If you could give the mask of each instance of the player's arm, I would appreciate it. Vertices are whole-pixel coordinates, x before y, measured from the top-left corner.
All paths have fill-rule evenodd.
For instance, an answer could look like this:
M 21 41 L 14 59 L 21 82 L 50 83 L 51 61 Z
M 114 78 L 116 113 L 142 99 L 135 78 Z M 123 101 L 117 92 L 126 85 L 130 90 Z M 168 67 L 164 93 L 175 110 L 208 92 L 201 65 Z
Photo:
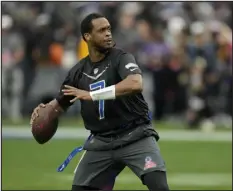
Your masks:
M 128 76 L 123 80 L 117 84 L 115 86 L 115 95 L 116 97 L 125 95 L 137 93 L 142 92 L 143 88 L 142 80 L 142 76 L 139 74 L 131 74 Z
M 54 110 L 53 111 L 52 115 L 54 116 L 54 119 L 58 118 L 61 114 L 67 110 L 67 109 L 73 104 L 69 101 L 75 97 L 73 96 L 64 96 L 62 89 L 64 88 L 65 84 L 72 85 L 73 85 L 73 78 L 70 72 L 65 79 L 56 98 L 49 102 L 50 103 L 45 104 L 41 104 L 35 108 L 31 116 L 31 118 L 30 125 L 34 121 L 37 116 L 38 118 L 38 111 L 40 108 L 44 108 L 48 105 L 52 106 Z
M 140 92 L 142 92 L 143 88 L 143 85 L 142 80 L 141 71 L 135 60 L 134 56 L 131 54 L 130 54 L 127 53 L 120 56 L 118 67 L 118 72 L 120 76 L 122 79 L 122 81 L 115 85 L 115 93 L 116 97 L 124 95 L 132 94 Z

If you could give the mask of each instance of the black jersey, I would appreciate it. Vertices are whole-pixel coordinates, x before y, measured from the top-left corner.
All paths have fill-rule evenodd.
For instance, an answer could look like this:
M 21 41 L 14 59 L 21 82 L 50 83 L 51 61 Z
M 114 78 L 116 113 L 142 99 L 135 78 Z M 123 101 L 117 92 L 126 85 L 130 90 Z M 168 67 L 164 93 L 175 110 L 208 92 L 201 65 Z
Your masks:
M 118 129 L 123 129 L 129 124 L 136 121 L 142 121 L 149 122 L 149 113 L 148 106 L 140 92 L 136 94 L 118 97 L 114 100 L 87 101 L 81 100 L 81 114 L 84 121 L 85 127 L 93 133 L 104 132 L 112 132 Z M 62 85 L 61 89 L 62 89 L 64 85 L 69 85 L 87 91 L 91 91 L 117 84 L 131 74 L 141 74 L 141 71 L 135 60 L 133 55 L 127 53 L 120 49 L 113 48 L 107 54 L 104 59 L 98 62 L 92 63 L 88 55 L 71 69 Z M 61 90 L 56 99 L 63 109 L 71 106 L 70 100 L 73 98 L 69 96 L 64 96 Z

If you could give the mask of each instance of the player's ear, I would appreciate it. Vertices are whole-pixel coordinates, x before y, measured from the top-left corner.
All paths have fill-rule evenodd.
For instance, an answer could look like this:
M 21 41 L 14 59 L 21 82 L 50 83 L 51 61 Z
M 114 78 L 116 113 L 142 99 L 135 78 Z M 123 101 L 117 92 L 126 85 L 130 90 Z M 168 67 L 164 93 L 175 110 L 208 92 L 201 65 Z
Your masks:
M 91 37 L 90 33 L 85 33 L 84 36 L 87 42 L 88 41 L 92 38 Z

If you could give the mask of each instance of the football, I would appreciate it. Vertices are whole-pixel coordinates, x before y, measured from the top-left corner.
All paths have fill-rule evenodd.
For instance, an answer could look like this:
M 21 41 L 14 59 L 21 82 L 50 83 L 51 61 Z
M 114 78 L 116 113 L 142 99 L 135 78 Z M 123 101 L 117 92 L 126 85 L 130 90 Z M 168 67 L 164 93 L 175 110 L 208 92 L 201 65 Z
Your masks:
M 54 109 L 51 105 L 46 105 L 46 107 L 42 108 L 44 107 L 39 108 L 38 113 L 38 117 L 34 120 L 32 124 L 31 129 L 33 136 L 35 139 L 39 144 L 43 144 L 49 141 L 53 136 L 56 132 L 58 127 L 58 116 Z

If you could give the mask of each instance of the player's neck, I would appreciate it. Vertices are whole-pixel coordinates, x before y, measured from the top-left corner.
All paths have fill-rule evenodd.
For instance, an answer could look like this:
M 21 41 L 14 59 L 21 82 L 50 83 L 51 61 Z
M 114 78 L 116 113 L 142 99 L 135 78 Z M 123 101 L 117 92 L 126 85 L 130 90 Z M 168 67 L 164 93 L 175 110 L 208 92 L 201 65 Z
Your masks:
M 89 56 L 92 62 L 98 62 L 102 60 L 106 55 L 107 54 L 99 51 L 95 48 L 93 48 L 89 47 Z

